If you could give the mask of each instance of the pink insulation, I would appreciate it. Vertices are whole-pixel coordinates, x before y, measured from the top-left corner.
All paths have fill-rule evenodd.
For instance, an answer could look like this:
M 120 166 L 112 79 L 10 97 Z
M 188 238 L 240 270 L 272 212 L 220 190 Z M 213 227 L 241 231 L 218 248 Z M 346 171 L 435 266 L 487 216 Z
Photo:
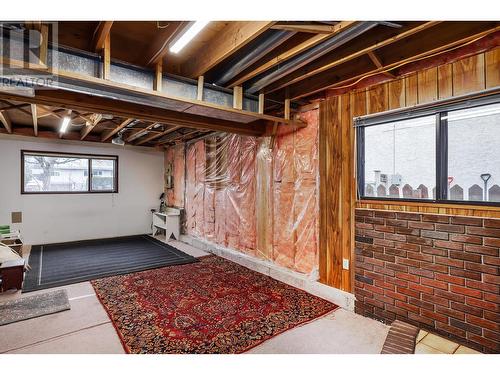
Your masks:
M 239 234 L 240 224 L 240 201 L 241 195 L 239 191 L 240 184 L 241 170 L 240 155 L 241 137 L 237 135 L 230 135 L 228 139 L 227 153 L 228 163 L 227 169 L 228 177 L 228 184 L 226 188 L 226 220 L 225 224 L 226 232 L 226 246 L 231 248 L 238 249 L 240 232 Z
M 195 229 L 196 221 L 196 201 L 195 197 L 196 189 L 196 152 L 195 144 L 188 144 L 186 151 L 186 181 L 185 202 L 186 224 L 186 230 L 187 234 L 195 235 L 196 233 Z
M 318 265 L 318 109 L 301 113 L 301 119 L 309 125 L 292 133 L 276 135 L 273 150 L 269 149 L 269 139 L 228 134 L 186 145 L 186 173 L 185 200 L 187 233 L 254 256 L 265 258 L 287 268 L 307 274 L 313 271 Z M 168 150 L 166 160 L 170 160 L 172 151 Z
M 180 144 L 168 148 L 165 153 L 165 163 L 172 166 L 173 188 L 166 189 L 167 203 L 168 206 L 182 208 L 184 207 L 185 187 L 185 144 Z
M 240 228 L 239 249 L 252 255 L 255 255 L 256 243 L 256 205 L 255 201 L 256 195 L 256 164 L 257 138 L 248 136 L 246 137 L 241 137 L 240 156 L 239 164 L 241 164 L 241 172 L 239 188 L 239 203 L 240 207 L 239 218 Z

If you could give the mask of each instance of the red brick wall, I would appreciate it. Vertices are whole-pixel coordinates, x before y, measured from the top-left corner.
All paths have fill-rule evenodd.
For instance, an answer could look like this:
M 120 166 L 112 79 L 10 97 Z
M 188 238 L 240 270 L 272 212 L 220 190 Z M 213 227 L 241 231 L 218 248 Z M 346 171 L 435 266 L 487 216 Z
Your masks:
M 470 347 L 486 352 L 500 353 L 500 220 L 467 217 L 356 209 L 355 266 L 355 282 L 356 312 L 389 323 L 396 319 L 406 321 L 463 343 Z

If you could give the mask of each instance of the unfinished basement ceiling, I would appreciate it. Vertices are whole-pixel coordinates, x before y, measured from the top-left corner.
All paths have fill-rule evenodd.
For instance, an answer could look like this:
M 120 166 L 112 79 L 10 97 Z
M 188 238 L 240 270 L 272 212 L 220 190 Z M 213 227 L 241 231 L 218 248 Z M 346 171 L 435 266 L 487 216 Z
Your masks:
M 73 110 L 71 130 L 64 138 L 108 142 L 119 134 L 131 143 L 148 146 L 162 146 L 202 136 L 208 132 L 232 129 L 239 134 L 262 135 L 274 122 L 282 123 L 297 107 L 325 97 L 325 93 L 352 89 L 357 83 L 366 79 L 390 79 L 407 73 L 407 65 L 475 43 L 480 48 L 488 48 L 500 39 L 500 23 L 495 21 L 454 22 L 428 21 L 286 21 L 221 21 L 211 22 L 178 54 L 169 53 L 168 47 L 186 30 L 189 23 L 185 21 L 65 21 L 58 23 L 58 45 L 63 61 L 62 70 L 69 71 L 70 76 L 60 80 L 67 91 L 64 95 L 51 90 L 37 94 L 33 100 L 1 93 L 0 110 L 12 124 L 13 132 L 36 135 L 32 104 L 37 105 L 37 129 L 41 134 L 59 137 L 58 128 L 62 116 L 69 110 Z M 43 23 L 17 24 L 21 28 L 41 30 Z M 167 120 L 157 114 L 164 110 L 171 111 Z M 75 84 L 73 73 L 84 78 Z M 10 130 L 3 126 L 1 132 Z M 138 111 L 131 113 L 131 106 Z

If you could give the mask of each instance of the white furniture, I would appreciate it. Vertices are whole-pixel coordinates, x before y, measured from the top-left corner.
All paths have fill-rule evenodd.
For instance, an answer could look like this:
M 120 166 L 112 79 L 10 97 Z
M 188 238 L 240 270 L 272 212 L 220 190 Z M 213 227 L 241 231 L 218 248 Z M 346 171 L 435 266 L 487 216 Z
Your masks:
M 153 235 L 155 235 L 161 230 L 165 230 L 165 237 L 166 241 L 170 241 L 172 234 L 176 240 L 179 240 L 180 216 L 180 210 L 175 208 L 167 207 L 166 212 L 162 213 L 158 212 L 153 212 Z

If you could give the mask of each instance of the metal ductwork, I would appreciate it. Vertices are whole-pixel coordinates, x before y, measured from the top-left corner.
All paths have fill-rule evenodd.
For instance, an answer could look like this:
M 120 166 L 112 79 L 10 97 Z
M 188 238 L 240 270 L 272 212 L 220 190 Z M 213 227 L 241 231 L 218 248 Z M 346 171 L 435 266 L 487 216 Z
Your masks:
M 254 82 L 246 91 L 247 93 L 254 94 L 258 92 L 263 88 L 283 77 L 293 72 L 311 62 L 330 52 L 373 28 L 379 24 L 379 22 L 373 21 L 368 21 L 364 22 L 360 22 L 349 28 L 335 35 L 331 38 L 315 46 L 291 59 L 264 76 Z
M 269 35 L 258 43 L 252 50 L 235 64 L 230 67 L 227 71 L 214 80 L 216 85 L 223 86 L 240 73 L 263 57 L 275 48 L 297 33 L 283 30 L 268 30 Z

